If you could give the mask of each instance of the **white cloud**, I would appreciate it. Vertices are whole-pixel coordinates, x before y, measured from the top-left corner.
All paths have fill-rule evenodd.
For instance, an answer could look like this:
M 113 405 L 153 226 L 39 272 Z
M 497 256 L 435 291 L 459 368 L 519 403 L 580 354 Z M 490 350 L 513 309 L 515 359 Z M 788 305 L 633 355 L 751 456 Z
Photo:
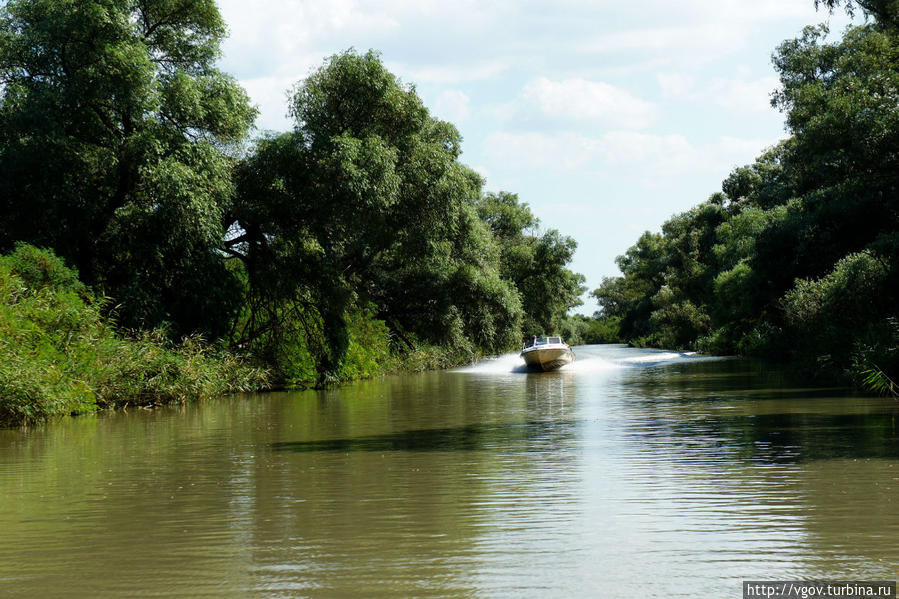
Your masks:
M 768 76 L 751 80 L 718 78 L 713 79 L 709 86 L 709 93 L 707 97 L 717 104 L 738 111 L 749 112 L 772 111 L 770 100 L 772 92 L 781 87 L 778 77 Z
M 497 121 L 527 126 L 532 129 L 557 129 L 561 126 L 575 125 L 579 128 L 586 126 L 610 128 L 646 129 L 655 122 L 659 108 L 654 104 L 636 96 L 625 89 L 600 81 L 594 81 L 581 78 L 572 78 L 556 81 L 543 77 L 538 77 L 525 84 L 517 97 L 508 102 L 485 108 L 484 112 L 491 114 Z
M 252 101 L 261 110 L 256 125 L 259 130 L 272 130 L 281 131 L 291 128 L 292 124 L 287 115 L 289 90 L 299 78 L 295 76 L 269 76 L 243 80 L 239 82 L 245 88 Z
M 688 208 L 715 188 L 734 166 L 749 162 L 784 133 L 780 117 L 769 108 L 769 94 L 776 85 L 768 58 L 778 42 L 798 35 L 803 25 L 829 20 L 836 36 L 848 19 L 814 10 L 814 0 L 647 0 L 625 3 L 608 0 L 561 0 L 550 2 L 455 0 L 217 0 L 232 34 L 223 47 L 222 69 L 239 78 L 261 110 L 259 129 L 289 130 L 286 92 L 328 56 L 351 48 L 381 50 L 387 68 L 408 83 L 416 84 L 435 116 L 460 124 L 465 155 L 492 186 L 521 192 L 546 225 L 570 234 L 583 231 L 581 256 L 590 256 L 578 265 L 593 283 L 615 270 L 611 258 L 629 245 L 641 230 L 657 227 L 670 213 Z M 570 198 L 584 198 L 583 207 Z
M 480 0 L 457 0 L 453 2 L 447 2 L 443 0 L 358 0 L 357 10 L 377 13 L 398 15 L 403 21 L 431 22 L 442 28 L 455 27 L 468 29 L 493 25 L 498 22 L 508 20 L 508 13 L 515 8 L 515 3 L 511 1 L 485 3 Z
M 604 82 L 598 82 L 575 78 L 554 82 L 542 76 L 530 82 L 524 87 L 521 97 L 525 103 L 535 106 L 544 116 L 555 119 L 575 121 L 590 121 L 608 126 L 613 125 L 621 127 L 640 129 L 648 127 L 656 117 L 656 107 L 651 103 L 636 97 L 627 91 Z
M 695 92 L 697 81 L 694 75 L 676 72 L 658 72 L 656 75 L 659 86 L 661 89 L 663 97 L 668 98 L 680 99 L 692 97 Z
M 633 132 L 613 132 L 602 136 L 599 159 L 603 165 L 639 174 L 646 187 L 664 187 L 667 180 L 684 175 L 695 174 L 710 174 L 723 179 L 734 167 L 751 162 L 767 147 L 773 144 L 775 140 L 752 139 L 723 136 L 710 143 L 694 143 L 681 134 L 658 135 Z
M 697 162 L 697 150 L 682 134 L 660 135 L 626 131 L 613 131 L 602 136 L 598 154 L 600 161 L 605 165 L 617 168 L 627 168 L 639 170 L 647 175 L 670 174 L 695 170 L 703 165 Z
M 306 54 L 317 45 L 339 35 L 346 38 L 356 38 L 366 35 L 389 36 L 401 29 L 401 23 L 387 11 L 365 10 L 356 0 L 329 0 L 325 2 L 314 2 L 299 0 L 256 0 L 249 2 L 242 0 L 219 0 L 220 10 L 230 30 L 230 36 L 226 43 L 226 53 L 230 59 L 238 61 L 248 57 L 252 60 L 257 57 L 277 58 L 277 63 L 268 63 L 269 68 L 276 69 L 282 64 L 292 62 L 297 53 Z M 260 64 L 253 62 L 258 67 L 265 67 L 264 61 Z M 344 48 L 332 48 L 336 51 Z
M 784 28 L 785 36 L 807 24 L 828 20 L 839 28 L 848 21 L 839 9 L 832 17 L 824 10 L 816 11 L 812 0 L 717 0 L 714 4 L 704 0 L 683 0 L 679 2 L 664 2 L 660 0 L 642 3 L 629 9 L 625 7 L 620 15 L 622 23 L 630 21 L 642 25 L 603 32 L 592 39 L 583 39 L 575 45 L 580 52 L 608 57 L 654 57 L 670 64 L 688 64 L 695 65 L 717 62 L 748 47 L 774 25 L 782 27 L 791 22 L 793 29 Z M 645 18 L 632 18 L 641 15 Z
M 496 59 L 469 64 L 432 64 L 424 66 L 417 66 L 396 62 L 390 62 L 386 65 L 389 70 L 400 75 L 405 80 L 417 83 L 427 83 L 452 84 L 464 82 L 485 80 L 496 76 L 507 70 L 510 65 L 505 61 Z
M 718 23 L 699 23 L 688 26 L 672 27 L 652 27 L 610 32 L 579 45 L 579 50 L 586 53 L 609 54 L 647 54 L 664 56 L 667 62 L 675 63 L 689 57 L 691 65 L 701 62 L 709 62 L 720 58 L 722 54 L 729 54 L 745 46 L 750 34 L 746 27 L 728 27 Z
M 671 177 L 688 174 L 707 173 L 718 175 L 722 178 L 735 167 L 752 161 L 763 149 L 772 144 L 772 140 L 750 139 L 723 136 L 710 143 L 692 143 L 684 135 L 676 134 L 662 135 L 623 131 L 616 131 L 603 135 L 599 145 L 598 159 L 605 166 L 639 173 L 649 186 L 665 185 L 658 177 Z
M 487 181 L 489 182 L 491 177 L 490 175 L 490 171 L 487 166 L 481 165 L 475 165 L 469 167 L 476 172 Z
M 733 166 L 743 165 L 751 162 L 757 157 L 766 149 L 780 142 L 782 139 L 767 140 L 740 138 L 729 136 L 722 136 L 715 145 L 715 150 L 720 156 L 719 160 Z
M 731 137 L 722 137 L 711 143 L 696 144 L 679 134 L 663 135 L 630 131 L 612 131 L 596 137 L 589 137 L 573 133 L 560 133 L 556 134 L 495 132 L 486 138 L 484 152 L 499 168 L 514 168 L 543 169 L 548 173 L 552 171 L 598 170 L 607 169 L 636 176 L 647 186 L 664 185 L 664 180 L 683 175 L 702 173 L 711 173 L 724 177 L 734 167 L 751 161 L 766 147 L 772 144 L 772 140 L 746 139 Z
M 807 0 L 754 0 L 750 3 L 743 0 L 716 0 L 713 13 L 716 18 L 736 22 L 762 22 L 807 17 L 814 14 L 814 3 Z M 709 5 L 707 0 L 682 0 L 676 4 L 678 9 L 695 11 L 698 16 L 709 15 Z
M 659 72 L 656 77 L 664 98 L 702 103 L 712 103 L 737 113 L 766 112 L 771 110 L 770 101 L 771 93 L 780 86 L 779 79 L 773 75 L 747 79 L 740 77 L 727 78 L 723 77 L 715 77 L 700 84 L 695 75 L 677 72 Z
M 503 169 L 516 169 L 527 168 L 532 169 L 573 170 L 584 167 L 594 159 L 598 142 L 594 139 L 589 138 L 573 133 L 550 134 L 538 133 L 513 133 L 500 131 L 489 134 L 484 143 L 484 152 L 494 166 Z
M 458 124 L 464 121 L 468 118 L 470 111 L 469 105 L 471 100 L 468 95 L 459 90 L 444 90 L 438 97 L 434 105 L 433 113 L 439 118 L 445 120 Z

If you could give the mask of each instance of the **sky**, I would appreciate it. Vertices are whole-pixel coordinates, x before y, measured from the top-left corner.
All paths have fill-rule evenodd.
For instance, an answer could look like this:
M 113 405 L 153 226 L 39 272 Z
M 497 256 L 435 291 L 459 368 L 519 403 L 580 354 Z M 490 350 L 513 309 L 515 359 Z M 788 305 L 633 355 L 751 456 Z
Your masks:
M 219 66 L 241 82 L 260 111 L 258 130 L 287 131 L 294 125 L 286 115 L 288 91 L 330 56 L 348 49 L 379 51 L 386 66 L 405 83 L 413 84 L 433 116 L 454 123 L 463 137 L 461 160 L 486 178 L 486 191 L 513 191 L 540 219 L 542 229 L 555 229 L 578 240 L 578 249 L 570 268 L 585 275 L 589 290 L 598 287 L 603 277 L 620 275 L 614 261 L 646 230 L 658 231 L 665 220 L 709 198 L 734 167 L 749 163 L 765 149 L 786 136 L 783 115 L 770 106 L 770 96 L 779 84 L 770 56 L 782 41 L 799 36 L 803 26 L 827 22 L 837 34 L 850 22 L 845 15 L 816 11 L 813 0 L 635 0 L 630 2 L 559 0 L 552 2 L 447 0 L 219 0 L 220 10 L 231 31 Z M 598 305 L 586 295 L 580 313 L 592 314 Z

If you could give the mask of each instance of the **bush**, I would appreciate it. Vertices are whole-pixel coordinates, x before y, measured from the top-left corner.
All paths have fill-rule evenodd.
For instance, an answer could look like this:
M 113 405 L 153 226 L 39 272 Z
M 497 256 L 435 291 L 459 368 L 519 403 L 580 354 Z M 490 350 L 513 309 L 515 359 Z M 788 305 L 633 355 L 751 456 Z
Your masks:
M 864 323 L 875 322 L 888 306 L 881 306 L 878 298 L 885 296 L 883 287 L 888 273 L 883 263 L 866 252 L 849 255 L 838 262 L 830 273 L 818 280 L 797 280 L 793 288 L 785 296 L 782 302 L 788 324 L 801 331 L 810 332 L 823 326 L 852 329 Z
M 835 380 L 848 378 L 865 387 L 871 387 L 867 380 L 879 371 L 881 377 L 895 377 L 896 364 L 895 341 L 891 324 L 895 314 L 893 281 L 891 282 L 889 265 L 868 251 L 849 255 L 837 262 L 831 272 L 816 280 L 798 280 L 781 301 L 785 317 L 785 338 L 790 339 L 792 352 L 809 371 L 818 371 L 826 378 Z
M 212 348 L 199 337 L 186 338 L 178 347 L 171 343 L 163 330 L 148 331 L 130 339 L 119 335 L 102 312 L 102 304 L 52 252 L 19 244 L 11 255 L 0 257 L 0 425 L 12 425 L 43 421 L 59 415 L 88 413 L 100 408 L 198 400 L 230 392 L 254 390 L 266 383 L 266 373 L 246 365 L 234 355 Z
M 650 320 L 655 332 L 651 335 L 649 344 L 657 347 L 675 349 L 692 349 L 697 338 L 708 332 L 710 319 L 704 311 L 702 306 L 698 306 L 689 300 L 669 303 L 652 312 Z
M 868 327 L 864 335 L 857 339 L 853 345 L 852 360 L 848 373 L 855 383 L 861 387 L 879 394 L 899 397 L 899 319 L 892 316 L 872 326 Z
M 348 380 L 374 377 L 394 367 L 394 359 L 390 351 L 390 332 L 385 322 L 374 318 L 372 309 L 353 311 L 348 318 L 349 346 L 341 368 L 341 380 Z

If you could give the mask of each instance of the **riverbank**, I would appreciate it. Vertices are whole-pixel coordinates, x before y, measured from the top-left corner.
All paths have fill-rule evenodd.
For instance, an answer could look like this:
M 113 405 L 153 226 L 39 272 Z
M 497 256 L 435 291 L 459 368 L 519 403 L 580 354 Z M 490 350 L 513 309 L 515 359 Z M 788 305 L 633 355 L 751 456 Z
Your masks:
M 621 337 L 614 341 L 636 349 L 650 349 L 671 352 L 692 352 L 701 356 L 730 356 L 756 361 L 778 368 L 786 368 L 794 380 L 822 386 L 839 386 L 878 396 L 899 398 L 899 384 L 878 364 L 890 364 L 877 356 L 878 352 L 882 355 L 884 350 L 873 345 L 857 345 L 849 347 L 850 352 L 841 356 L 828 355 L 821 356 L 812 352 L 789 351 L 789 347 L 784 344 L 734 352 L 727 346 L 717 346 L 706 339 L 697 344 L 678 347 L 654 342 L 651 336 L 629 340 Z M 885 351 L 893 362 L 899 345 L 899 322 L 892 318 L 886 325 L 884 345 L 892 345 Z M 892 334 L 892 343 L 888 340 Z
M 317 385 L 318 374 L 311 356 L 302 346 L 290 358 L 304 363 L 290 365 L 297 376 L 287 381 L 270 370 L 254 366 L 251 359 L 195 336 L 173 343 L 162 328 L 123 335 L 108 316 L 104 300 L 79 281 L 77 274 L 51 252 L 22 244 L 8 256 L 0 256 L 0 426 L 20 426 L 46 421 L 54 418 L 132 406 L 146 406 L 200 401 L 236 392 L 261 391 L 277 388 L 307 388 Z M 466 347 L 462 351 L 420 343 L 402 350 L 393 346 L 385 325 L 369 313 L 360 313 L 349 322 L 349 351 L 337 382 L 376 377 L 386 374 L 451 368 L 480 359 L 481 353 Z
M 178 344 L 172 343 L 160 329 L 125 336 L 116 331 L 110 319 L 103 314 L 104 301 L 79 281 L 75 272 L 69 269 L 51 252 L 20 244 L 12 254 L 0 257 L 0 426 L 26 425 L 64 415 L 90 413 L 100 409 L 202 400 L 228 393 L 261 389 L 268 383 L 267 371 L 247 365 L 239 356 L 208 344 L 200 337 L 188 337 Z

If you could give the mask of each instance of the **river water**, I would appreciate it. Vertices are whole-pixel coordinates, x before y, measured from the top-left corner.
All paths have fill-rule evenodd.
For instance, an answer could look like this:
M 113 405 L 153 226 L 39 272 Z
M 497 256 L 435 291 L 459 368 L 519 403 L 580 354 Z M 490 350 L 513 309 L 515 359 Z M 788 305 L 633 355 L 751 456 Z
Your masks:
M 801 385 L 751 363 L 613 346 L 576 347 L 577 361 L 559 372 L 532 374 L 521 371 L 518 356 L 509 355 L 457 371 L 388 377 L 331 390 L 241 396 L 194 406 L 132 411 L 69 419 L 36 429 L 0 431 L 0 597 L 742 597 L 742 580 L 814 579 L 895 580 L 899 566 L 899 442 L 896 401 Z

